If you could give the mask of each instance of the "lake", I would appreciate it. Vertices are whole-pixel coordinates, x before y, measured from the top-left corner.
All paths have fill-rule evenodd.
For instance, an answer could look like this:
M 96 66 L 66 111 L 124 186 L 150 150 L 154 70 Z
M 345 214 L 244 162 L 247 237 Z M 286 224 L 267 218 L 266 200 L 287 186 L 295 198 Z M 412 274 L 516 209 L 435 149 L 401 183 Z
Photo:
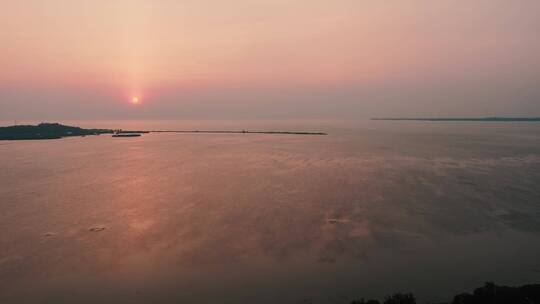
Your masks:
M 134 138 L 113 138 L 108 135 L 66 138 L 58 140 L 0 142 L 0 303 L 348 303 L 355 297 L 379 298 L 397 291 L 413 292 L 422 301 L 448 301 L 456 293 L 468 291 L 488 281 L 511 285 L 540 283 L 540 123 L 343 121 L 288 121 L 83 121 L 62 123 L 85 127 L 163 130 L 196 129 L 303 131 L 327 131 L 327 136 L 244 134 L 193 134 L 153 133 Z

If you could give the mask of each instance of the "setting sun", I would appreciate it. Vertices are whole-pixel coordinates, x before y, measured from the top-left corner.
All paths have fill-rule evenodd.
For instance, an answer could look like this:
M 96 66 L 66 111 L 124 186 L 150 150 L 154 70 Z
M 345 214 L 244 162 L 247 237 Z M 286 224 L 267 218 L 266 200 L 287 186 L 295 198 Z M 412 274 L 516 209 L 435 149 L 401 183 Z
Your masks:
M 139 104 L 140 102 L 140 101 L 139 97 L 135 96 L 133 98 L 132 96 L 131 103 L 134 104 Z

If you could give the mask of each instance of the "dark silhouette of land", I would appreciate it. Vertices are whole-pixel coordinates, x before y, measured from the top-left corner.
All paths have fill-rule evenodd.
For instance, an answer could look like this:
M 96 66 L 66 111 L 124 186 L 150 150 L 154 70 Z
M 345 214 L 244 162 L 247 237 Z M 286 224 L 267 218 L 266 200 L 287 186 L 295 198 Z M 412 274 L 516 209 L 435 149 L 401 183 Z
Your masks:
M 390 296 L 387 296 L 383 302 L 383 304 L 416 304 L 416 300 L 413 294 L 409 293 L 397 293 Z M 355 300 L 350 303 L 353 304 L 380 304 L 382 303 L 377 300 L 373 300 L 375 299 L 368 300 L 363 299 L 359 300 Z
M 74 136 L 99 135 L 100 134 L 110 134 L 114 133 L 114 130 L 106 129 L 84 129 L 79 127 L 67 126 L 56 123 L 42 123 L 36 126 L 32 125 L 20 125 L 4 127 L 0 127 L 0 140 L 25 140 L 32 139 L 30 140 L 45 139 L 57 139 L 65 137 Z
M 177 131 L 161 130 L 146 131 L 144 130 L 133 131 L 106 129 L 85 129 L 78 127 L 62 125 L 58 123 L 42 123 L 38 125 L 19 125 L 4 127 L 0 127 L 0 140 L 26 140 L 57 139 L 72 136 L 80 136 L 106 134 L 113 134 L 114 137 L 132 137 L 139 136 L 146 133 L 208 133 L 235 134 L 279 134 L 302 135 L 327 135 L 326 133 L 318 132 L 300 132 L 278 131 L 251 131 L 243 130 L 239 131 L 219 130 L 181 130 Z
M 540 304 L 540 284 L 525 285 L 518 287 L 499 286 L 493 283 L 487 283 L 482 287 L 476 288 L 473 293 L 463 293 L 455 296 L 451 302 L 444 302 L 438 304 Z M 416 300 L 413 294 L 409 293 L 398 293 L 386 297 L 383 302 L 374 299 L 368 300 L 364 299 L 354 300 L 349 303 L 354 304 L 417 304 Z
M 446 121 L 450 121 L 461 122 L 459 121 L 468 122 L 540 122 L 540 117 L 519 117 L 515 118 L 509 117 L 486 117 L 482 118 L 371 118 L 371 120 L 396 121 L 432 121 L 436 122 L 439 121 L 443 122 Z
M 122 132 L 118 132 L 114 134 L 113 133 L 112 137 L 137 137 L 141 136 L 141 133 L 132 133 Z

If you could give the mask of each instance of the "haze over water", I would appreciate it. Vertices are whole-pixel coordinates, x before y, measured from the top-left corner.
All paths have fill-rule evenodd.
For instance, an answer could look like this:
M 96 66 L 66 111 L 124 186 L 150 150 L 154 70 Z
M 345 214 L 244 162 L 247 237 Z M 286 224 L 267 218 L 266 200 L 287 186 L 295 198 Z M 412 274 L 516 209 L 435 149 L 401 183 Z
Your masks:
M 147 134 L 137 138 L 115 138 L 105 135 L 41 141 L 0 141 L 0 303 L 158 303 L 333 303 L 346 303 L 356 297 L 381 297 L 394 291 L 412 291 L 422 300 L 447 301 L 452 295 L 481 285 L 486 281 L 515 285 L 540 281 L 540 124 L 508 123 L 351 122 L 291 121 L 92 121 L 70 122 L 85 127 L 116 127 L 144 129 L 223 129 L 325 131 L 329 136 L 234 134 Z
M 81 127 L 138 130 L 223 130 L 327 132 L 328 136 L 260 134 L 207 134 L 153 133 L 127 138 L 104 135 L 33 141 L 0 141 L 0 303 L 312 303 L 347 303 L 356 298 L 379 298 L 395 292 L 413 292 L 421 303 L 450 301 L 452 296 L 480 286 L 487 281 L 509 285 L 540 284 L 540 123 L 368 121 L 369 117 L 462 117 L 540 117 L 540 0 L 226 0 L 125 0 L 103 1 L 63 0 L 3 0 L 0 11 L 0 125 L 52 122 Z M 46 138 L 94 132 L 47 124 L 39 127 L 1 128 L 0 139 Z

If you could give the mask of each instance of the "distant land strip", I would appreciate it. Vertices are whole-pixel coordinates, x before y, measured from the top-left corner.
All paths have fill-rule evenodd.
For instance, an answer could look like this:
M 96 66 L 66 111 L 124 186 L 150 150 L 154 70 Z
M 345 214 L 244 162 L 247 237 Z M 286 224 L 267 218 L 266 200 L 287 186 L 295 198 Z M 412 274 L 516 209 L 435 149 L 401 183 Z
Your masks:
M 230 134 L 273 134 L 306 135 L 327 135 L 327 133 L 321 132 L 305 132 L 283 131 L 253 131 L 243 130 L 239 131 L 229 130 L 169 130 L 171 131 L 165 130 L 155 130 L 147 132 L 158 133 L 207 133 Z
M 67 126 L 56 123 L 42 123 L 38 125 L 17 125 L 4 127 L 0 127 L 0 140 L 33 140 L 56 139 L 68 137 L 107 134 L 111 134 L 115 137 L 133 137 L 148 133 L 208 133 L 231 134 L 278 134 L 301 135 L 327 135 L 326 133 L 320 132 L 304 132 L 282 131 L 251 131 L 243 130 L 239 131 L 221 130 L 155 130 L 151 131 L 141 130 L 101 129 L 84 129 L 79 127 Z
M 540 117 L 485 117 L 481 118 L 371 118 L 371 120 L 388 121 L 432 121 L 437 122 L 441 121 L 442 122 L 446 121 L 463 122 L 540 122 Z

